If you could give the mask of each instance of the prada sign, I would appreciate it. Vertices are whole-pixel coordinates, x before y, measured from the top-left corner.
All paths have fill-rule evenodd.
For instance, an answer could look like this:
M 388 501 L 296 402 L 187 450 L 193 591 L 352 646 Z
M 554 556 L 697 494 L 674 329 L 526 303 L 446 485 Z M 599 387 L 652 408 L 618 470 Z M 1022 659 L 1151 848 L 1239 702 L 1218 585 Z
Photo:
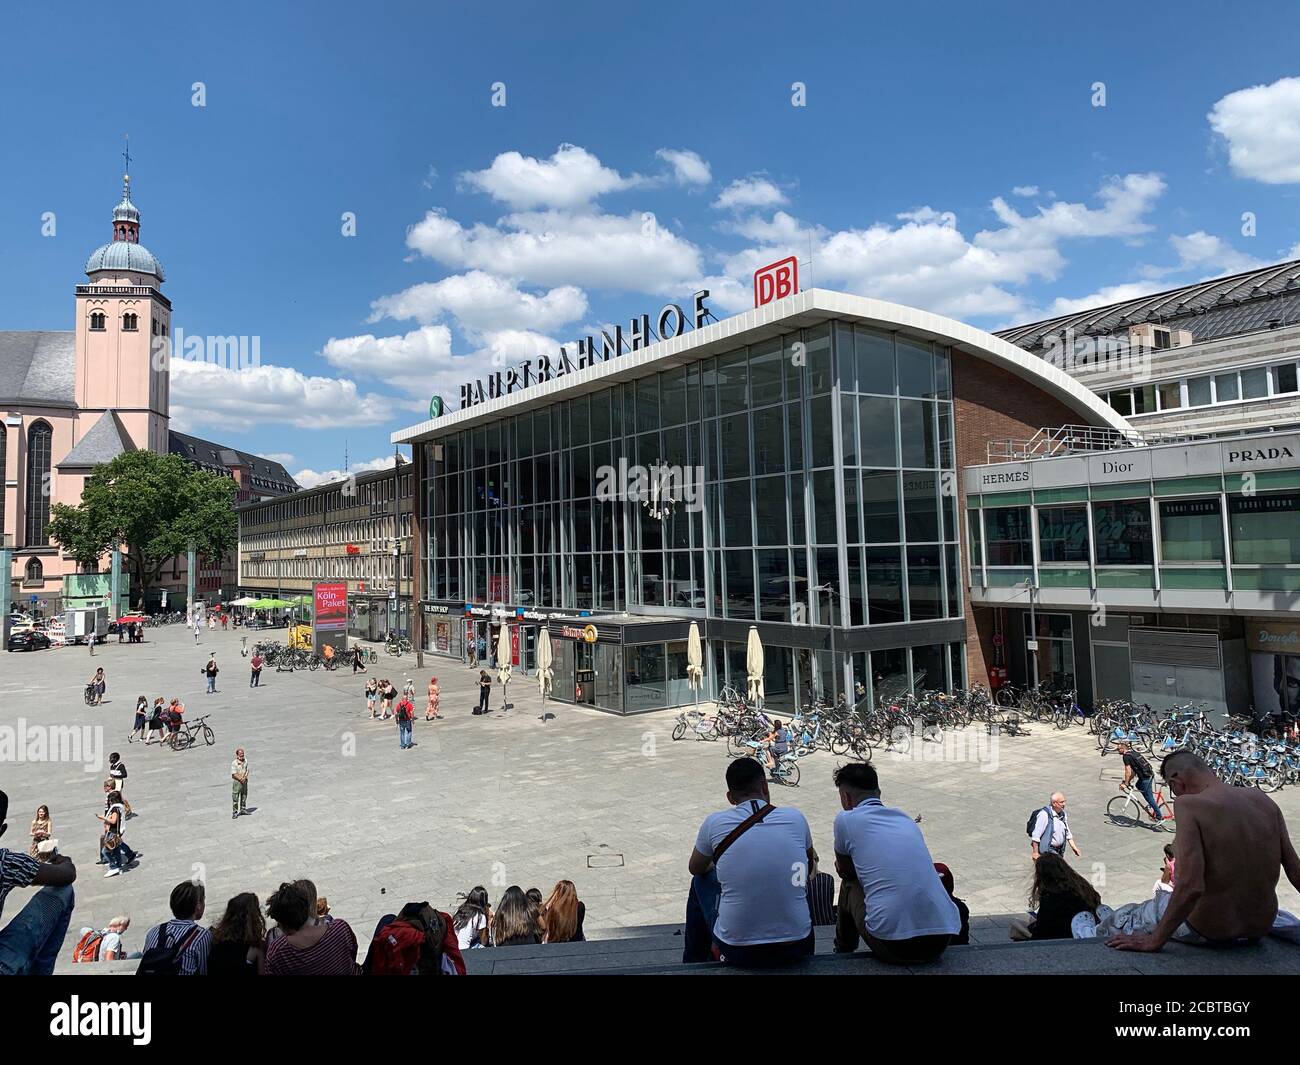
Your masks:
M 652 331 L 650 314 L 631 318 L 625 337 L 623 326 L 601 331 L 599 339 L 589 336 L 576 341 L 576 361 L 563 347 L 554 358 L 543 355 L 506 370 L 492 373 L 485 382 L 476 380 L 461 384 L 460 407 L 464 409 L 564 375 L 651 345 L 656 342 L 680 336 L 689 330 L 702 328 L 711 313 L 705 304 L 710 292 L 702 289 L 694 294 L 690 316 L 678 304 L 667 304 L 659 311 Z

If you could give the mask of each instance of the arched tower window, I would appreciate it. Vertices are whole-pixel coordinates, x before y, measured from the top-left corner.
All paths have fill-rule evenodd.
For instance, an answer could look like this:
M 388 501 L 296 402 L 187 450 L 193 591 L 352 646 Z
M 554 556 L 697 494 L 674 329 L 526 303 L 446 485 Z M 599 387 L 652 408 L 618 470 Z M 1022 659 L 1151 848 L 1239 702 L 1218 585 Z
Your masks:
M 42 545 L 48 543 L 46 530 L 50 513 L 50 482 L 52 439 L 52 430 L 48 423 L 39 420 L 29 429 L 27 450 L 26 545 Z
M 25 568 L 25 579 L 30 582 L 36 582 L 43 581 L 43 566 L 40 559 L 36 557 L 32 557 L 28 561 Z
M 104 313 L 100 312 L 92 312 L 90 316 L 90 329 L 93 331 L 102 331 L 105 329 L 106 317 Z
M 138 331 L 138 318 L 137 314 L 128 312 L 123 315 L 123 331 Z

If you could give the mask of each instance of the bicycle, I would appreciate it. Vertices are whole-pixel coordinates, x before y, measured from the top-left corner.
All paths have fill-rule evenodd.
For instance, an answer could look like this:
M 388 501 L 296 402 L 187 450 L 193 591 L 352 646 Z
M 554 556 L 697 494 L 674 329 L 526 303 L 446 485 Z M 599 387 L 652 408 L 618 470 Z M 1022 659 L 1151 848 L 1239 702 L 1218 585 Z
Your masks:
M 771 780 L 789 787 L 798 786 L 800 777 L 797 753 L 793 750 L 787 750 L 776 762 L 774 767 L 766 767 L 765 746 L 761 741 L 752 740 L 745 743 L 753 752 L 753 756 L 764 766 Z
M 679 714 L 671 734 L 673 741 L 682 739 L 688 730 L 694 732 L 697 739 L 716 741 L 719 737 L 717 717 L 709 717 L 702 712 L 691 709 Z
M 175 735 L 175 741 L 171 749 L 178 750 L 186 749 L 196 744 L 197 740 L 201 736 L 206 745 L 212 746 L 215 742 L 215 735 L 213 730 L 207 723 L 208 714 L 194 719 L 183 721 L 180 730 Z
M 1106 809 L 1106 815 L 1111 823 L 1128 827 L 1142 823 L 1144 819 L 1151 820 L 1151 815 L 1145 799 L 1134 784 L 1121 785 L 1121 794 L 1115 796 L 1109 800 Z M 1155 790 L 1156 807 L 1162 817 L 1160 821 L 1151 821 L 1150 827 L 1154 830 L 1169 832 L 1176 832 L 1176 823 L 1173 805 L 1165 798 L 1162 786 Z

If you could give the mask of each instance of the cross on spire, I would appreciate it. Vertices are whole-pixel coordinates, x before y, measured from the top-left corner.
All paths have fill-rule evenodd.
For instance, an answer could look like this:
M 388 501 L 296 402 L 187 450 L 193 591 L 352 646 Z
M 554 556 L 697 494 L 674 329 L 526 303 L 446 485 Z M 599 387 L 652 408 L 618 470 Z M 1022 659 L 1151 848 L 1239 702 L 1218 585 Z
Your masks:
M 126 166 L 126 170 L 124 174 L 124 193 L 129 199 L 129 184 L 130 180 L 129 171 L 129 167 L 131 159 L 129 152 L 129 134 L 124 134 L 125 148 L 123 155 Z

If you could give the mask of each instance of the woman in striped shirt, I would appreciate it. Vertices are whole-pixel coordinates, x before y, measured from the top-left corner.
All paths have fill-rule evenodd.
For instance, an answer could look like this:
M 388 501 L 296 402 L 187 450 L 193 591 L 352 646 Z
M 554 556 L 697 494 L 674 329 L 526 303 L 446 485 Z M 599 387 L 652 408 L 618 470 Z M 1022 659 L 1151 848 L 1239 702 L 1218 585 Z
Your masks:
M 346 922 L 338 919 L 315 924 L 312 902 L 305 891 L 295 883 L 282 883 L 277 891 L 270 896 L 266 911 L 284 933 L 271 941 L 267 949 L 264 970 L 265 975 L 359 975 L 360 969 L 356 960 L 358 946 L 355 934 Z

